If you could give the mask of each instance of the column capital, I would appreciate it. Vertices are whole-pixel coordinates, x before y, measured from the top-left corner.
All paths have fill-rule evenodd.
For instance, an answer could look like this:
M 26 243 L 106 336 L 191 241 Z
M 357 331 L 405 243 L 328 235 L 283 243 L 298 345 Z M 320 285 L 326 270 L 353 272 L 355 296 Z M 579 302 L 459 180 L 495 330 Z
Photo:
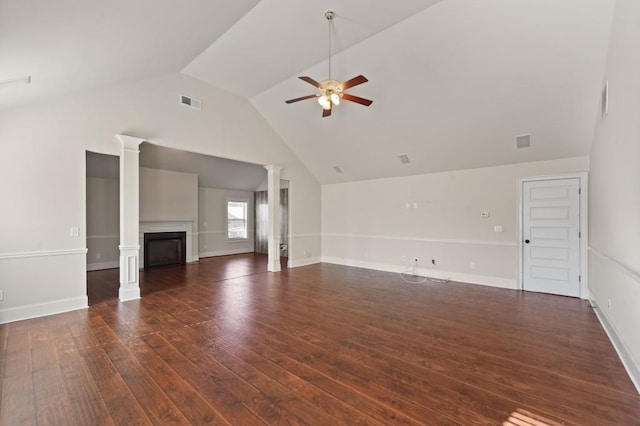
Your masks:
M 141 143 L 145 141 L 145 139 L 140 138 L 132 136 L 121 134 L 116 134 L 116 136 L 121 143 L 123 149 L 134 150 L 138 150 Z
M 275 165 L 265 165 L 267 166 L 263 166 L 268 172 L 269 174 L 278 173 L 281 171 L 282 171 L 283 167 Z

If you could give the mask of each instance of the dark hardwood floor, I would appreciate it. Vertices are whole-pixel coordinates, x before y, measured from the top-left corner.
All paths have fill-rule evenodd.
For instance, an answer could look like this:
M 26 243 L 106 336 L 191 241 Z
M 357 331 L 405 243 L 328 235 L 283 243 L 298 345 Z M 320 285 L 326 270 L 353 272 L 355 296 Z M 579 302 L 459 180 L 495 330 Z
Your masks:
M 199 262 L 180 266 L 171 266 L 151 268 L 140 272 L 140 281 L 141 297 L 146 296 L 154 292 L 174 288 L 205 282 L 216 282 L 233 278 L 267 272 L 267 254 L 249 253 L 236 255 L 202 258 Z M 90 306 L 106 301 L 118 298 L 119 282 L 119 269 L 108 269 L 87 273 L 87 288 L 88 302 Z M 287 258 L 282 257 L 281 262 L 282 269 L 286 269 Z
M 323 263 L 269 274 L 259 257 L 231 256 L 187 266 L 143 271 L 143 299 L 122 303 L 113 298 L 95 304 L 88 309 L 0 326 L 0 369 L 1 384 L 0 424 L 80 425 L 129 424 L 330 424 L 599 425 L 640 425 L 640 399 L 588 303 L 575 299 L 455 283 L 407 284 L 398 275 Z

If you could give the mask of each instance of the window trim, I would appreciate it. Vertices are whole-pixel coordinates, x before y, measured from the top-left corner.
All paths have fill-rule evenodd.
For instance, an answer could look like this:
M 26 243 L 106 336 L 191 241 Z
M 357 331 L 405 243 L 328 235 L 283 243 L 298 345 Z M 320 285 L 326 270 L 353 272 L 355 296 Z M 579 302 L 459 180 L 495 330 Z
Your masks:
M 228 242 L 244 242 L 249 241 L 249 215 L 250 203 L 248 199 L 238 198 L 227 198 L 225 202 L 225 219 L 226 225 L 225 240 Z M 241 203 L 245 203 L 245 220 L 244 218 L 245 226 L 245 233 L 246 237 L 242 238 L 229 238 L 229 202 Z

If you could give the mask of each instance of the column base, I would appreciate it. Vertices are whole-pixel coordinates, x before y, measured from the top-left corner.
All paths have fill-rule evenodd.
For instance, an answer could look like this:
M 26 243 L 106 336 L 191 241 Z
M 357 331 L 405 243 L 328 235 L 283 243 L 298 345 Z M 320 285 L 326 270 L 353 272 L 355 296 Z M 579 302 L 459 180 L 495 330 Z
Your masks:
M 139 277 L 139 272 L 138 268 L 139 262 L 139 246 L 120 246 L 120 277 L 119 300 L 124 301 L 131 300 L 140 298 Z
M 270 238 L 268 242 L 268 271 L 273 272 L 277 272 L 281 271 L 280 252 L 280 238 L 276 238 L 274 239 Z
M 124 288 L 121 287 L 119 290 L 119 300 L 122 301 L 127 301 L 132 300 L 139 299 L 141 298 L 140 293 L 140 287 Z

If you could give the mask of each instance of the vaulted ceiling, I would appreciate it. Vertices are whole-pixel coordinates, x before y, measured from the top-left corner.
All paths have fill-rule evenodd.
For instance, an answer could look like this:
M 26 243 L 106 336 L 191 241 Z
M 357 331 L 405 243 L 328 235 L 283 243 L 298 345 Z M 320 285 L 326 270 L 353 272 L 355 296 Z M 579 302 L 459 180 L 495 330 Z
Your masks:
M 404 0 L 400 3 L 378 0 L 239 0 L 231 2 L 204 0 L 154 0 L 94 2 L 79 0 L 43 1 L 31 0 L 0 0 L 0 81 L 31 74 L 33 84 L 0 87 L 0 109 L 94 87 L 179 71 L 248 99 L 321 183 L 389 177 L 585 155 L 589 152 L 599 101 L 614 0 Z M 321 118 L 321 107 L 313 99 L 288 105 L 284 100 L 317 92 L 314 87 L 296 78 L 305 74 L 319 81 L 328 78 L 328 24 L 323 15 L 326 10 L 335 10 L 333 77 L 341 81 L 363 73 L 370 81 L 349 92 L 375 101 L 369 108 L 346 101 L 335 107 L 331 117 Z M 515 136 L 531 133 L 531 147 L 516 150 Z M 411 163 L 402 165 L 397 155 L 408 154 Z M 344 173 L 336 173 L 332 166 L 339 165 Z

